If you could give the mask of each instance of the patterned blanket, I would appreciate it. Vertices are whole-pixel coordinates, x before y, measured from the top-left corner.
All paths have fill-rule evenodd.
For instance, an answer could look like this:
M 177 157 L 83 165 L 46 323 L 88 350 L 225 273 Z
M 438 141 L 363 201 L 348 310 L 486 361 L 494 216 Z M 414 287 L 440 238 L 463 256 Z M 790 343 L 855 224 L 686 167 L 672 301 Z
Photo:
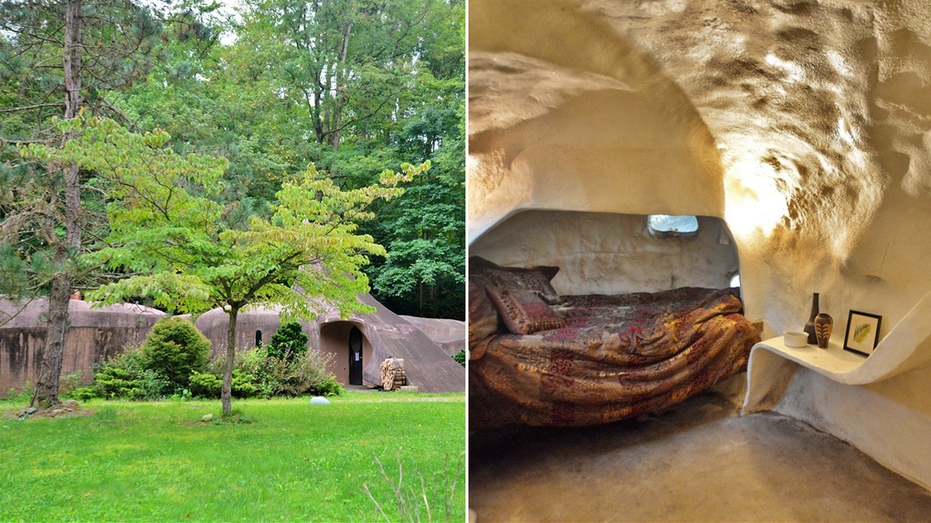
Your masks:
M 761 337 L 741 313 L 742 306 L 735 289 L 721 290 L 682 288 L 658 293 L 641 293 L 617 296 L 566 296 L 556 310 L 568 322 L 565 328 L 538 332 L 530 335 L 498 334 L 490 336 L 477 345 L 481 358 L 470 361 L 470 426 L 476 428 L 517 424 L 567 426 L 602 424 L 668 408 L 745 369 L 750 349 Z

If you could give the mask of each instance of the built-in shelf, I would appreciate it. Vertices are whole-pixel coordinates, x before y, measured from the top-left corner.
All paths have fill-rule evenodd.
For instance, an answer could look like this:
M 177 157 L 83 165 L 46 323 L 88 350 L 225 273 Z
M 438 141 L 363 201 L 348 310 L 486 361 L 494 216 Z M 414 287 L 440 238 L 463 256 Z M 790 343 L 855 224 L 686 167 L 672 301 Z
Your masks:
M 781 336 L 763 341 L 755 345 L 752 350 L 757 350 L 761 348 L 774 352 L 805 367 L 809 368 L 834 379 L 843 380 L 843 375 L 850 373 L 867 361 L 866 356 L 844 350 L 840 343 L 832 340 L 826 349 L 817 348 L 817 345 L 810 344 L 802 348 L 787 347 L 784 342 L 784 338 Z
M 810 344 L 801 348 L 786 347 L 782 336 L 769 339 L 756 344 L 751 350 L 747 373 L 747 389 L 743 409 L 744 413 L 767 409 L 777 402 L 786 388 L 794 372 L 801 366 L 841 383 L 852 385 L 864 385 L 881 381 L 910 370 L 930 365 L 931 356 L 931 292 L 922 298 L 912 309 L 886 336 L 868 357 L 844 350 L 838 340 L 832 340 L 826 350 Z

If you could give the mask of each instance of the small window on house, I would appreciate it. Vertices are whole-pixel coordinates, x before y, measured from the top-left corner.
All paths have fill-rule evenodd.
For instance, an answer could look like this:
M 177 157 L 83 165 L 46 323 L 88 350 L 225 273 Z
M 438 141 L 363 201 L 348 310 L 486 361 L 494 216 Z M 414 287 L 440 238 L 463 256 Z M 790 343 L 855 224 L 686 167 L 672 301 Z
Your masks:
M 698 229 L 698 221 L 695 215 L 671 215 L 657 214 L 648 216 L 648 225 L 651 233 L 658 236 L 693 236 L 697 235 Z

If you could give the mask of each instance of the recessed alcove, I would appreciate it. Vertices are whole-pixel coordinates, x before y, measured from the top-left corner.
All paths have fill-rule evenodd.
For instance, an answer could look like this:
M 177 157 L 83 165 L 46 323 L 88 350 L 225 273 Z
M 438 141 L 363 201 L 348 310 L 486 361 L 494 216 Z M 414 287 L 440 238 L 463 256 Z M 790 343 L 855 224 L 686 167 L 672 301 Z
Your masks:
M 322 352 L 336 355 L 329 367 L 340 382 L 352 385 L 363 385 L 362 370 L 372 356 L 372 345 L 363 330 L 365 326 L 357 323 L 346 321 L 336 321 L 320 325 L 320 347 Z
M 637 292 L 655 292 L 682 287 L 727 288 L 739 271 L 739 256 L 726 224 L 721 218 L 702 216 L 696 217 L 697 230 L 680 234 L 658 231 L 650 227 L 649 215 L 548 210 L 525 210 L 511 216 L 473 242 L 469 252 L 503 266 L 523 267 L 556 266 L 561 268 L 552 281 L 554 289 L 561 295 L 622 294 Z

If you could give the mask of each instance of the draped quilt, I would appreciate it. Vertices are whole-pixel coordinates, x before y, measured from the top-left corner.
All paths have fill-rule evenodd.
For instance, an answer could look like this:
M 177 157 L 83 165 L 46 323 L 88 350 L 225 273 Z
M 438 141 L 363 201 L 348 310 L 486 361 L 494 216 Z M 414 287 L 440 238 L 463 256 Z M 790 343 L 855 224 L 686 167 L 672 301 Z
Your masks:
M 563 296 L 553 309 L 565 322 L 565 327 L 525 334 L 504 333 L 502 328 L 480 340 L 470 339 L 470 423 L 472 428 L 519 424 L 561 426 L 601 424 L 666 409 L 745 369 L 751 347 L 760 340 L 759 334 L 741 313 L 742 305 L 735 289 L 682 288 L 664 292 L 621 295 Z M 473 311 L 491 311 L 482 288 L 470 287 L 470 324 L 475 320 L 489 322 Z

